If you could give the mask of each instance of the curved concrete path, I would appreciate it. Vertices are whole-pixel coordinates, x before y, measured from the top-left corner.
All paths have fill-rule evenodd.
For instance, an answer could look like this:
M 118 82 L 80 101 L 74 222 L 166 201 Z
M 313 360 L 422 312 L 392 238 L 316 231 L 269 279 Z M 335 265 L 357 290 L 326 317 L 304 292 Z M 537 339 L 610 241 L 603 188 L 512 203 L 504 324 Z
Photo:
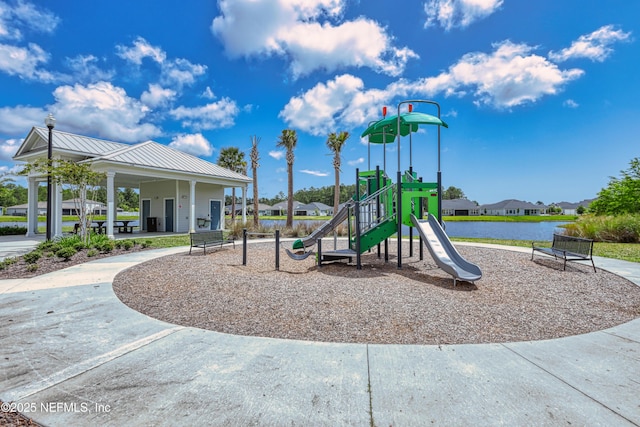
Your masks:
M 306 425 L 404 426 L 409 425 L 640 425 L 640 319 L 603 331 L 555 340 L 498 344 L 436 346 L 336 344 L 236 336 L 173 325 L 143 315 L 122 304 L 113 293 L 112 280 L 117 272 L 155 257 L 185 251 L 185 247 L 142 252 L 104 259 L 30 279 L 0 281 L 0 400 L 15 403 L 24 413 L 47 426 L 198 425 L 267 426 Z M 596 265 L 626 276 L 640 286 L 640 264 L 597 258 Z

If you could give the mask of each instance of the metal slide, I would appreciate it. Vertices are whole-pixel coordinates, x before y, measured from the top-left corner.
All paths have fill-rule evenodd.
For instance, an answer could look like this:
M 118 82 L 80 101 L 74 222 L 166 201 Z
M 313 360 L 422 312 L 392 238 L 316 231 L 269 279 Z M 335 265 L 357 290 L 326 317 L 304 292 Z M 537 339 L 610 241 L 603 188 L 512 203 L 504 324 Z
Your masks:
M 350 207 L 355 203 L 353 200 L 349 200 L 332 218 L 313 231 L 310 235 L 298 240 L 294 244 L 294 249 L 300 249 L 309 247 L 315 245 L 319 239 L 334 230 L 334 229 L 348 218 L 348 212 Z
M 436 218 L 430 213 L 427 220 L 419 220 L 413 215 L 411 215 L 411 221 L 418 230 L 428 249 L 439 268 L 440 268 L 454 277 L 454 287 L 459 279 L 473 283 L 477 280 L 481 279 L 482 273 L 478 266 L 465 260 L 457 251 L 444 231 Z

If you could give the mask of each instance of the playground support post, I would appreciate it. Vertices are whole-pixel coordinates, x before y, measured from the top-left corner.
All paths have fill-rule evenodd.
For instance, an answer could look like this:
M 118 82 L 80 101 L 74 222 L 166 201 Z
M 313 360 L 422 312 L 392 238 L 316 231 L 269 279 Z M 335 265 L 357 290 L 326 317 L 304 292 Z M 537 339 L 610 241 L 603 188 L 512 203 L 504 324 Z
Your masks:
M 413 257 L 413 228 L 411 225 L 409 228 L 409 257 Z M 413 170 L 411 165 L 410 164 L 409 171 L 409 175 L 411 176 L 411 180 L 413 177 Z M 414 211 L 414 209 L 412 205 L 412 214 Z
M 379 223 L 380 217 L 380 212 L 381 206 L 380 199 L 380 195 L 379 193 L 376 199 L 376 223 Z M 376 165 L 376 191 L 380 192 L 379 191 L 382 187 L 380 184 L 380 169 L 379 165 Z M 378 258 L 380 258 L 381 254 L 381 246 L 379 242 L 377 246 L 378 252 Z
M 401 183 L 402 175 L 400 169 L 398 169 L 397 174 L 397 185 L 396 208 L 397 234 L 397 255 L 398 261 L 397 268 L 402 270 L 402 187 Z
M 245 228 L 243 228 L 243 266 L 246 266 L 247 262 L 247 229 Z
M 280 244 L 280 230 L 276 228 L 275 233 L 275 267 L 276 271 L 279 271 L 280 261 L 280 250 L 279 252 Z

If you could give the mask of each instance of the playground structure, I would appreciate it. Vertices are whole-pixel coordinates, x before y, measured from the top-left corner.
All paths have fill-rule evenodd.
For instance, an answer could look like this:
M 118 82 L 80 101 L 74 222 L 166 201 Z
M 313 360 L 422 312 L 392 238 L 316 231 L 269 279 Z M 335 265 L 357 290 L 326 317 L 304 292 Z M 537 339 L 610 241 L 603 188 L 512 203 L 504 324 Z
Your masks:
M 369 171 L 356 170 L 356 194 L 330 220 L 323 224 L 307 237 L 294 241 L 293 250 L 303 250 L 304 254 L 295 254 L 287 250 L 288 255 L 294 259 L 303 259 L 312 254 L 305 249 L 318 244 L 318 262 L 356 258 L 356 267 L 361 270 L 361 254 L 377 247 L 379 257 L 383 241 L 385 246 L 385 261 L 388 261 L 388 239 L 396 233 L 398 238 L 397 253 L 398 269 L 402 268 L 402 251 L 401 238 L 403 225 L 408 226 L 410 241 L 413 242 L 413 227 L 417 229 L 421 243 L 425 244 L 439 268 L 452 275 L 455 285 L 458 279 L 474 283 L 483 276 L 478 266 L 465 260 L 456 250 L 442 227 L 441 206 L 440 134 L 442 126 L 449 127 L 440 117 L 440 107 L 437 102 L 425 100 L 408 100 L 398 104 L 396 116 L 386 117 L 386 106 L 383 110 L 383 119 L 370 124 L 361 136 L 369 139 Z M 437 125 L 437 182 L 423 182 L 412 168 L 412 134 L 417 131 L 420 125 Z M 321 251 L 320 240 L 347 220 L 348 238 L 348 249 Z M 398 168 L 395 182 L 386 174 L 386 145 L 397 140 Z M 370 147 L 371 143 L 383 145 L 384 160 L 382 169 L 378 166 L 372 170 L 370 164 Z M 409 136 L 410 141 L 409 156 L 409 169 L 401 170 L 400 141 L 402 136 Z M 420 103 L 437 106 L 437 116 L 412 111 L 413 104 Z M 427 219 L 422 221 L 424 200 L 426 203 Z M 408 112 L 400 113 L 403 104 L 408 104 Z M 409 245 L 411 257 L 413 253 L 413 245 Z

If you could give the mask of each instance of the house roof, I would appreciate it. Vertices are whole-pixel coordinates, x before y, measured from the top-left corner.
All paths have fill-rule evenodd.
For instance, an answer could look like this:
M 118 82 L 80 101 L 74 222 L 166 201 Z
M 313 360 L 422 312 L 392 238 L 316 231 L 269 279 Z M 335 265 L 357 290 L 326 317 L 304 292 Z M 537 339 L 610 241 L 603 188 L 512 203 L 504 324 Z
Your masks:
M 216 164 L 204 160 L 197 157 L 152 141 L 149 141 L 131 146 L 126 146 L 114 151 L 92 159 L 89 161 L 96 162 L 105 161 L 137 166 L 143 166 L 175 171 L 193 173 L 204 175 L 211 175 L 238 180 L 247 181 L 251 181 L 251 178 L 222 167 Z
M 586 199 L 582 201 L 574 203 L 570 202 L 562 202 L 555 204 L 555 205 L 560 207 L 564 209 L 575 209 L 579 207 L 580 206 L 587 207 L 596 199 Z
M 278 210 L 286 210 L 288 206 L 288 202 L 286 199 L 285 201 L 279 202 L 273 205 L 271 209 Z M 293 203 L 293 210 L 298 209 L 298 207 L 302 205 L 302 203 L 294 200 Z
M 52 134 L 52 146 L 54 154 L 77 161 L 91 162 L 97 166 L 102 163 L 137 168 L 154 169 L 160 171 L 194 174 L 211 178 L 219 178 L 233 182 L 250 183 L 252 179 L 242 174 L 234 172 L 215 164 L 165 145 L 152 141 L 148 141 L 132 145 L 99 139 L 56 130 Z M 14 156 L 15 160 L 27 161 L 33 158 L 46 155 L 48 143 L 48 129 L 39 127 L 33 127 Z
M 544 209 L 547 207 L 545 205 L 541 205 L 535 204 L 529 202 L 512 199 L 508 199 L 492 204 L 487 204 L 479 206 L 482 209 L 496 210 L 509 209 Z
M 296 209 L 298 210 L 313 211 L 317 210 L 321 211 L 325 211 L 332 210 L 333 208 L 323 203 L 317 202 L 310 202 L 312 203 L 300 205 Z
M 469 210 L 478 209 L 478 206 L 473 202 L 466 199 L 442 199 L 442 208 L 444 209 L 465 210 Z

